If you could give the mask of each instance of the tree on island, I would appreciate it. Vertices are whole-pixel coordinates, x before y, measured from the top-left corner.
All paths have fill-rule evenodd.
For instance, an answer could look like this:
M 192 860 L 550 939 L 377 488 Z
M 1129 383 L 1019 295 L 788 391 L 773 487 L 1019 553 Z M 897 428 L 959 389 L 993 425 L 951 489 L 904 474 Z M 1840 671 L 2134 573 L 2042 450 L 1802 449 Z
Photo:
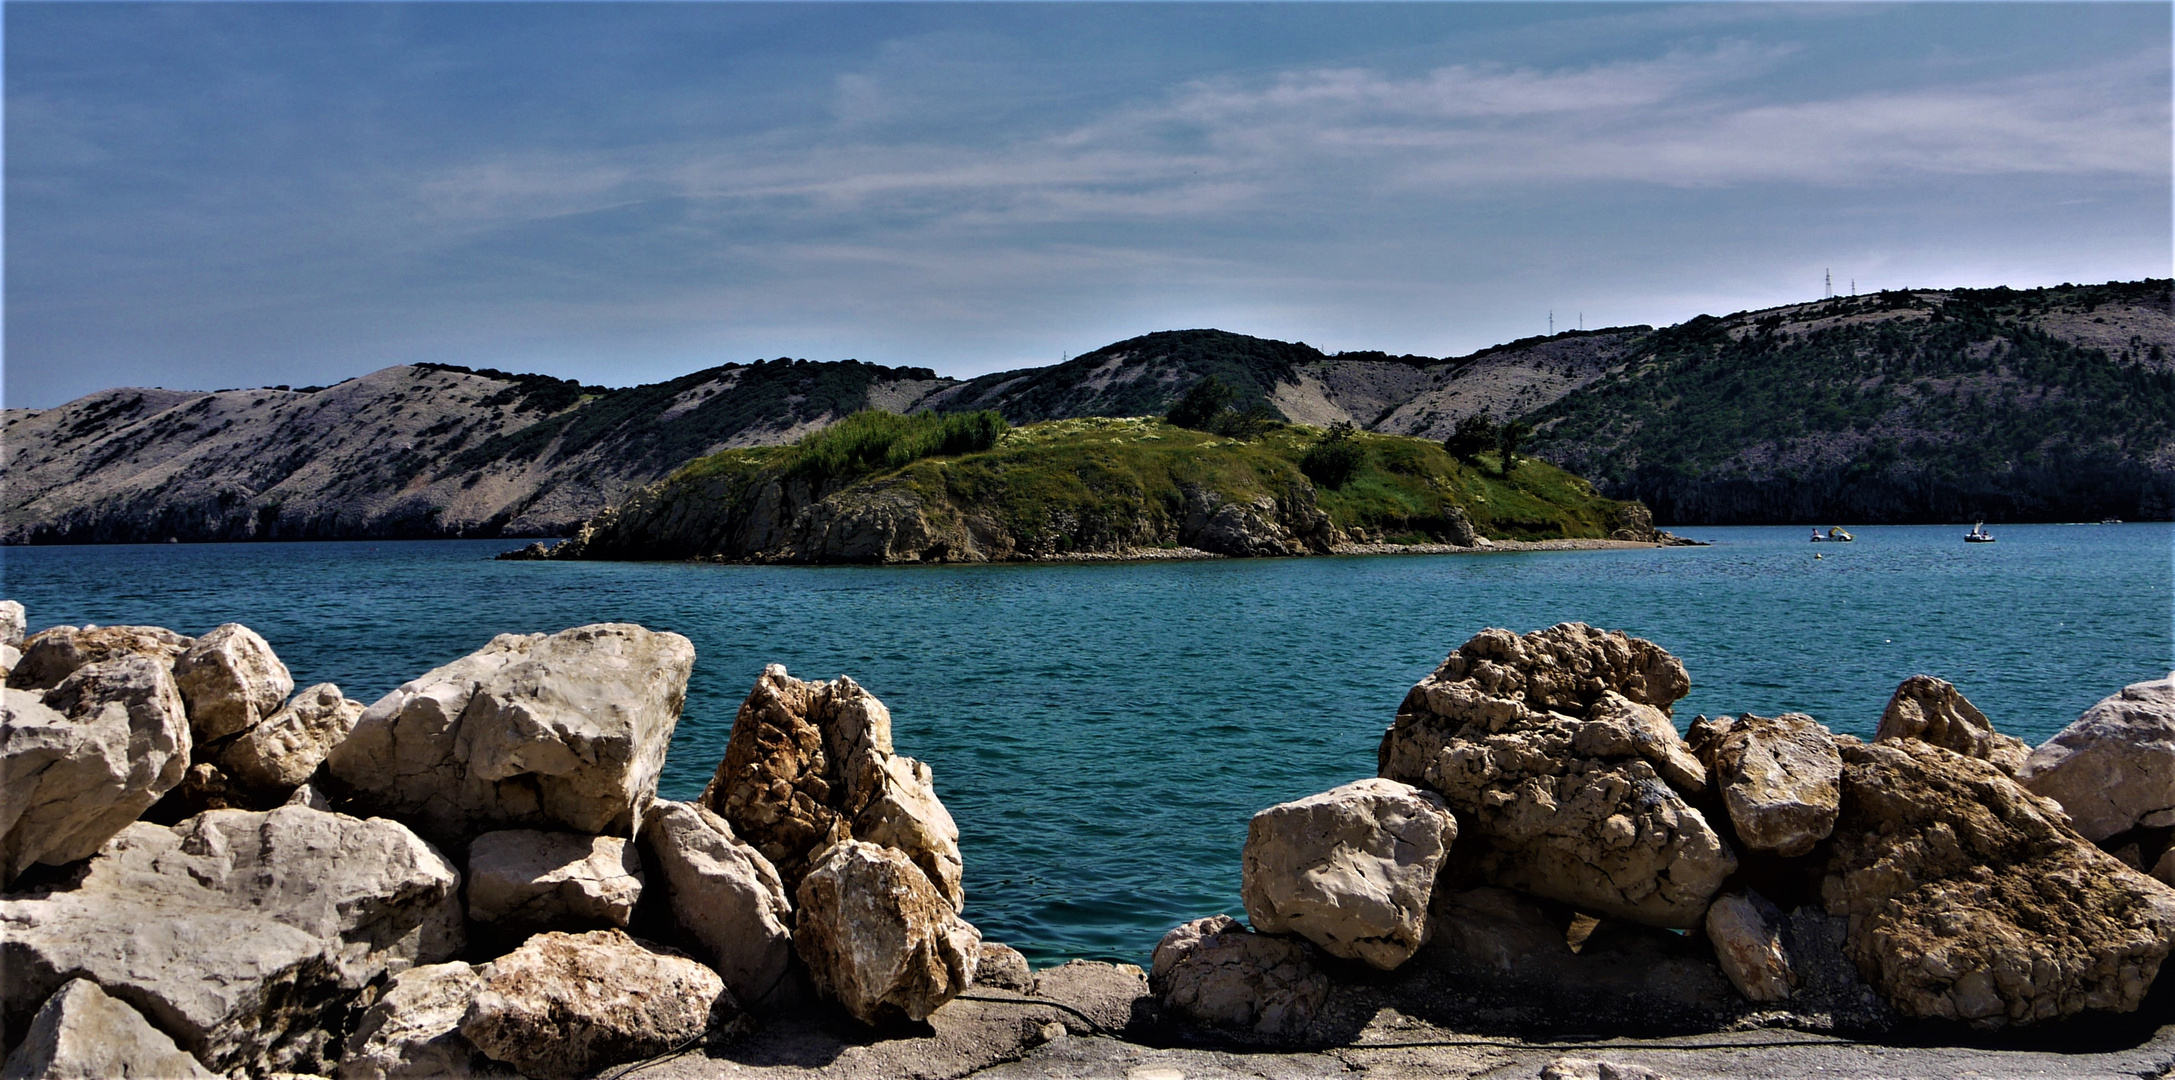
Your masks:
M 1454 432 L 1443 443 L 1444 449 L 1454 457 L 1469 464 L 1474 463 L 1480 453 L 1497 448 L 1497 427 L 1486 413 L 1477 413 L 1460 420 Z
M 1517 419 L 1504 422 L 1497 430 L 1497 442 L 1500 458 L 1500 474 L 1507 476 L 1515 466 L 1519 447 L 1533 432 L 1533 426 Z

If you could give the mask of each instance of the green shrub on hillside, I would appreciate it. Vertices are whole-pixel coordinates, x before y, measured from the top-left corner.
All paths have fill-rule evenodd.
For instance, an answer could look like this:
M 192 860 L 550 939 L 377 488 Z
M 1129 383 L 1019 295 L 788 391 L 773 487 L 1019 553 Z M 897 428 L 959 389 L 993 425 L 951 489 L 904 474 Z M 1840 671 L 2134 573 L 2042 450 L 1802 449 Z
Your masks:
M 1009 426 L 994 410 L 950 415 L 924 412 L 906 416 L 875 410 L 862 410 L 831 426 L 806 435 L 795 444 L 793 460 L 786 473 L 807 478 L 821 485 L 837 480 L 898 468 L 924 458 L 981 452 L 993 448 Z
M 1444 449 L 1454 457 L 1467 463 L 1474 463 L 1481 452 L 1495 449 L 1497 444 L 1497 428 L 1492 419 L 1485 413 L 1477 413 L 1459 421 L 1452 435 L 1444 440 Z
M 1344 488 L 1367 462 L 1367 450 L 1355 439 L 1355 427 L 1348 421 L 1339 421 L 1326 430 L 1305 453 L 1300 461 L 1301 472 L 1316 483 L 1333 490 Z

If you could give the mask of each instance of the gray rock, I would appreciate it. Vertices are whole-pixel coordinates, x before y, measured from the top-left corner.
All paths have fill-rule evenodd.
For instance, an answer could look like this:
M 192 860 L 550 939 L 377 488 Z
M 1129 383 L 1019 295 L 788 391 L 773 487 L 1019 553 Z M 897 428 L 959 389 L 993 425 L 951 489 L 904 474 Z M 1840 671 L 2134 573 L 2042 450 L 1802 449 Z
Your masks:
M 246 626 L 227 622 L 197 639 L 173 661 L 174 678 L 187 707 L 195 738 L 210 741 L 250 729 L 277 711 L 295 686 L 290 673 L 263 638 Z
M 2093 705 L 2081 717 L 2032 752 L 2017 777 L 2027 788 L 2060 804 L 2079 833 L 2096 843 L 2151 821 L 2152 826 L 2175 824 L 2175 676 L 2133 684 Z
M 768 1004 L 778 991 L 793 957 L 791 904 L 778 873 L 760 853 L 734 836 L 729 823 L 700 804 L 658 800 L 646 812 L 640 839 L 663 875 L 662 887 L 679 928 L 724 980 L 737 999 L 751 1007 Z
M 396 817 L 439 842 L 454 843 L 496 828 L 542 828 L 630 837 L 654 790 L 684 697 L 694 652 L 687 638 L 627 624 L 599 624 L 547 635 L 500 635 L 483 649 L 405 684 L 369 707 L 325 762 L 331 775 L 347 789 L 347 802 L 363 811 Z
M 1134 964 L 1075 960 L 1034 973 L 1034 995 L 1066 1006 L 1073 1011 L 1060 1013 L 1057 1019 L 1074 1035 L 1124 1033 L 1133 1023 L 1141 1009 L 1153 999 L 1146 972 Z
M 396 974 L 376 1001 L 363 1013 L 347 1042 L 338 1071 L 339 1080 L 423 1080 L 434 1077 L 455 1078 L 506 1075 L 510 1072 L 487 1059 L 458 1029 L 484 982 L 488 966 L 480 971 L 460 961 L 414 967 Z
M 87 979 L 73 979 L 52 996 L 37 1013 L 21 1043 L 7 1058 L 0 1080 L 90 1080 L 208 1078 L 215 1076 L 124 1002 L 112 998 Z
M 1723 793 L 1726 812 L 1739 840 L 1755 852 L 1791 857 L 1807 854 L 1832 831 L 1839 808 L 1842 763 L 1831 733 L 1808 715 L 1792 713 L 1769 719 L 1748 714 L 1732 719 L 1695 722 L 1690 737 L 1696 752 L 1706 761 Z
M 21 652 L 16 645 L 0 644 L 0 683 L 4 681 L 21 660 Z
M 1328 553 L 1334 532 L 1328 517 L 1315 507 L 1311 498 L 1287 497 L 1281 501 L 1264 493 L 1247 502 L 1228 501 L 1223 494 L 1210 489 L 1188 486 L 1178 538 L 1181 543 L 1214 553 L 1235 556 L 1286 556 Z
M 1946 680 L 1918 674 L 1901 683 L 1884 710 L 1874 741 L 1914 738 L 1971 757 L 1989 761 L 2012 776 L 2023 766 L 2031 748 L 2020 739 L 1995 731 L 1991 721 Z
M 1252 933 L 1232 918 L 1218 915 L 1184 924 L 1167 933 L 1155 949 L 1150 984 L 1168 1009 L 1196 1023 L 1277 1038 L 1295 1038 L 1308 1027 L 1329 997 L 1330 983 L 1315 962 L 1310 945 L 1298 940 Z
M 174 658 L 187 649 L 193 640 L 160 627 L 121 625 L 117 626 L 54 626 L 26 639 L 21 646 L 22 656 L 9 673 L 7 687 L 26 690 L 46 690 L 59 685 L 69 675 L 85 665 L 128 655 L 144 655 L 170 670 Z
M 1382 970 L 1393 970 L 1424 944 L 1429 899 L 1437 876 L 1458 828 L 1439 796 L 1392 780 L 1372 778 L 1263 810 L 1252 817 L 1242 857 L 1242 899 L 1252 925 L 1263 933 L 1301 935 L 1332 956 L 1362 960 Z
M 834 844 L 802 879 L 796 894 L 795 948 L 810 970 L 818 991 L 864 1023 L 876 1024 L 896 1015 L 919 1021 L 972 985 L 979 956 L 980 935 L 901 851 L 860 840 Z
M 248 729 L 217 752 L 217 765 L 235 781 L 255 789 L 292 789 L 306 782 L 338 743 L 345 739 L 365 709 L 361 702 L 344 698 L 336 684 L 321 683 L 304 689 L 262 721 Z
M 1790 998 L 1795 979 L 1780 933 L 1781 912 L 1757 893 L 1749 891 L 1720 895 L 1709 908 L 1703 924 L 1708 940 L 1714 947 L 1722 970 L 1746 1000 L 1762 1003 L 1780 1002 Z
M 1021 993 L 1033 993 L 1035 988 L 1035 977 L 1024 955 L 1006 944 L 984 940 L 979 947 L 979 956 L 973 986 L 1009 990 Z
M 23 644 L 27 633 L 27 616 L 24 606 L 17 600 L 0 600 L 0 644 L 18 648 Z
M 652 950 L 616 929 L 577 934 L 540 933 L 518 949 L 492 962 L 460 1025 L 460 1033 L 485 1054 L 528 1075 L 549 1080 L 579 1077 L 610 1065 L 635 1061 L 677 1048 L 704 1035 L 717 1022 L 737 1014 L 737 1006 L 716 973 L 688 958 Z
M 34 863 L 61 864 L 88 857 L 183 779 L 192 745 L 181 701 L 164 664 L 140 655 L 124 655 L 77 669 L 44 696 L 10 687 L 0 693 L 0 822 L 0 868 L 9 882 Z
M 1540 1080 L 1668 1080 L 1662 1074 L 1642 1065 L 1621 1063 L 1604 1060 L 1566 1056 L 1554 1059 L 1544 1065 L 1539 1074 Z
M 504 830 L 479 834 L 471 844 L 468 857 L 467 909 L 470 920 L 512 933 L 627 926 L 644 885 L 637 850 L 624 838 L 531 830 Z

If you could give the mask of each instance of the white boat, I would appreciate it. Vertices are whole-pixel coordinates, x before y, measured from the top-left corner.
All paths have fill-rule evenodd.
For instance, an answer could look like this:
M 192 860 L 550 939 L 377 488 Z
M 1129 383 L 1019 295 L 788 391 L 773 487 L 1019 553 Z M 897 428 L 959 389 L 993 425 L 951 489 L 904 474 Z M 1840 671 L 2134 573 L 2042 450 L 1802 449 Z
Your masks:
M 1964 538 L 1966 543 L 1992 543 L 1997 539 L 1984 530 L 1983 521 L 1977 523 L 1971 531 Z

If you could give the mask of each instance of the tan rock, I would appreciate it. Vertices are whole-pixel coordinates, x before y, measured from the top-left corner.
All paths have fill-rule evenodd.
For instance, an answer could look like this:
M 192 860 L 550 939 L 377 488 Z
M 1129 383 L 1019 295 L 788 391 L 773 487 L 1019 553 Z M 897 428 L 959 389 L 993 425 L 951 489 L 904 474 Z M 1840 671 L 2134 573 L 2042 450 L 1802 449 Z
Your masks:
M 94 982 L 81 978 L 69 981 L 44 1004 L 30 1024 L 21 1044 L 8 1056 L 0 1075 L 5 1080 L 118 1080 L 125 1077 L 159 1080 L 216 1077 L 130 1006 L 104 993 Z
M 1426 937 L 1428 900 L 1458 827 L 1439 796 L 1392 780 L 1372 778 L 1263 810 L 1252 818 L 1242 857 L 1242 900 L 1252 925 L 1263 933 L 1301 935 L 1333 956 L 1362 960 L 1382 970 L 1394 970 L 1420 948 Z
M 2027 788 L 2060 804 L 2079 833 L 2096 843 L 2148 822 L 2157 828 L 2175 823 L 2175 676 L 2131 685 L 2095 704 L 2074 722 L 2032 752 L 2017 777 Z
M 1760 1003 L 1780 1002 L 1790 998 L 1795 978 L 1781 937 L 1781 912 L 1756 892 L 1744 891 L 1720 895 L 1709 908 L 1704 921 L 1705 931 L 1724 973 L 1747 1000 Z
M 452 843 L 495 828 L 542 828 L 628 837 L 652 796 L 678 716 L 695 653 L 687 638 L 627 624 L 598 624 L 547 635 L 500 635 L 483 649 L 403 685 L 365 710 L 351 733 L 328 754 L 326 766 L 357 809 L 400 819 L 440 842 Z
M 1794 713 L 1772 718 L 1751 715 L 1695 723 L 1691 737 L 1696 752 L 1707 762 L 1739 841 L 1755 852 L 1790 857 L 1805 855 L 1830 834 L 1839 808 L 1841 760 L 1830 732 L 1808 715 Z
M 1916 674 L 1899 685 L 1883 713 L 1874 741 L 1914 738 L 1971 757 L 1989 761 L 2013 776 L 2023 765 L 2031 748 L 2021 740 L 1995 731 L 1990 720 L 1946 680 Z
M 956 826 L 936 796 L 928 766 L 893 753 L 888 709 L 876 698 L 846 676 L 832 682 L 807 682 L 790 677 L 782 665 L 769 665 L 739 709 L 725 755 L 700 801 L 731 823 L 736 834 L 755 846 L 777 869 L 789 889 L 795 888 L 813 860 L 833 843 L 856 838 L 904 852 L 957 910 L 964 905 Z
M 0 645 L 6 645 L 20 649 L 24 642 L 27 634 L 27 615 L 24 607 L 20 602 L 13 600 L 0 600 Z
M 1575 623 L 1522 636 L 1490 629 L 1469 640 L 1409 693 L 1379 751 L 1380 775 L 1438 792 L 1459 816 L 1465 842 L 1478 846 L 1476 864 L 1490 882 L 1572 904 L 1583 911 L 1665 927 L 1695 927 L 1724 878 L 1737 868 L 1735 855 L 1685 795 L 1704 770 L 1670 728 L 1636 705 L 1660 712 L 1689 688 L 1682 665 L 1653 643 Z
M 792 957 L 792 907 L 779 874 L 759 852 L 736 837 L 727 821 L 699 804 L 657 800 L 646 812 L 640 839 L 664 877 L 661 885 L 682 933 L 722 977 L 737 999 L 752 1008 L 770 1003 L 780 989 Z
M 1566 1056 L 1554 1059 L 1544 1066 L 1539 1074 L 1540 1080 L 1668 1080 L 1664 1075 L 1642 1065 Z
M 462 1035 L 489 1057 L 543 1080 L 580 1077 L 610 1065 L 632 1062 L 681 1047 L 738 1011 L 718 975 L 691 959 L 652 950 L 616 929 L 577 934 L 544 933 L 492 963 L 459 1028 Z
M 980 935 L 901 851 L 863 841 L 847 841 L 831 846 L 803 878 L 798 888 L 794 942 L 818 989 L 864 1023 L 875 1024 L 894 1014 L 920 1021 L 972 984 L 979 957 Z
M 308 781 L 335 745 L 346 738 L 366 707 L 361 702 L 345 698 L 333 683 L 321 683 L 304 689 L 262 721 L 219 750 L 216 762 L 231 778 L 247 786 L 260 789 L 292 789 Z
M 57 686 L 71 673 L 86 665 L 127 655 L 144 655 L 168 669 L 193 640 L 160 627 L 124 625 L 100 627 L 55 626 L 23 640 L 21 658 L 8 675 L 7 687 L 28 690 L 44 690 Z
M 164 663 L 139 655 L 127 654 L 80 668 L 43 696 L 9 687 L 0 694 L 0 871 L 9 882 L 34 863 L 61 864 L 88 857 L 182 780 L 193 747 L 181 701 Z
M 2175 892 L 2091 846 L 1998 767 L 1913 738 L 1862 745 L 1843 743 L 1843 798 L 1822 898 L 1830 914 L 1850 916 L 1848 951 L 1870 983 L 1905 1015 L 1956 1019 L 1987 1027 L 2052 1019 L 2087 1009 L 2135 1010 L 2164 960 L 2175 925 Z
M 1140 1012 L 1143 1000 L 1152 997 L 1146 973 L 1135 964 L 1074 960 L 1036 973 L 1033 992 L 1037 997 L 1067 1007 L 1058 1019 L 1072 1035 L 1092 1035 L 1126 1031 Z
M 975 986 L 1008 990 L 1020 993 L 1033 993 L 1035 988 L 1035 977 L 1024 955 L 1006 944 L 984 940 L 979 947 L 979 956 L 974 981 Z
M 362 1015 L 348 1040 L 338 1069 L 339 1080 L 419 1080 L 504 1075 L 510 1071 L 489 1061 L 459 1032 L 459 1026 L 485 982 L 485 972 L 461 961 L 414 967 L 396 974 L 376 1001 Z
M 16 645 L 0 644 L 0 683 L 4 681 L 21 660 L 21 652 Z
M 291 674 L 260 635 L 241 624 L 227 622 L 199 638 L 173 660 L 174 678 L 188 708 L 194 735 L 199 741 L 209 741 L 247 730 L 277 712 L 295 686 Z
M 1150 983 L 1165 1007 L 1197 1023 L 1282 1038 L 1297 1037 L 1312 1022 L 1329 995 L 1330 983 L 1314 961 L 1310 947 L 1300 940 L 1252 933 L 1229 916 L 1214 916 L 1181 925 L 1165 935 L 1154 952 Z
M 467 907 L 469 919 L 500 931 L 519 933 L 609 925 L 625 929 L 644 886 L 637 849 L 625 838 L 530 830 L 505 830 L 479 834 L 471 844 L 468 857 Z

